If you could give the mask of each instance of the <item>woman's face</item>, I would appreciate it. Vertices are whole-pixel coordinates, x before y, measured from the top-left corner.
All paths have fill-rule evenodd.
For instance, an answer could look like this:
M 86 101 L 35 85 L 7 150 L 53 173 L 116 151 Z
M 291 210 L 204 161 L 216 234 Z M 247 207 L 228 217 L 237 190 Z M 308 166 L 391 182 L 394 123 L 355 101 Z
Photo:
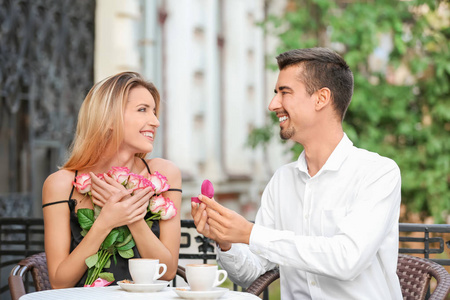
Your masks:
M 138 86 L 131 89 L 129 94 L 124 113 L 124 139 L 120 148 L 135 153 L 147 153 L 152 152 L 155 133 L 160 124 L 156 116 L 156 108 L 154 99 L 150 92 L 145 88 L 141 86 Z

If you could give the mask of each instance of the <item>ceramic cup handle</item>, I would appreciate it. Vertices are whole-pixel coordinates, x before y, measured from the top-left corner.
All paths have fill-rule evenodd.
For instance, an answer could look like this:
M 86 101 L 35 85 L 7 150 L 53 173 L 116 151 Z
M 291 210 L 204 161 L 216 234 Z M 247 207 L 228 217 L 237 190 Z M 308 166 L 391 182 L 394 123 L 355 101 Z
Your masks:
M 156 280 L 163 276 L 166 272 L 167 270 L 167 266 L 164 264 L 158 264 L 157 267 L 158 272 L 155 272 L 154 280 Z M 163 269 L 160 274 L 159 272 L 161 269 L 161 266 Z
M 224 270 L 218 270 L 216 274 L 217 274 L 217 277 L 214 284 L 214 287 L 221 285 L 227 278 L 227 272 Z M 219 280 L 221 273 L 223 276 L 224 277 L 220 280 Z

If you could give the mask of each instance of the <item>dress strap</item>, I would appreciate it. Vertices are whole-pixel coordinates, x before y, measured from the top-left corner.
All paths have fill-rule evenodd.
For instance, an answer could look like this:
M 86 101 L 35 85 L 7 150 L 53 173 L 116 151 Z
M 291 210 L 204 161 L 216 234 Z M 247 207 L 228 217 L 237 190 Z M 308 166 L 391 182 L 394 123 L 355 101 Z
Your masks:
M 69 198 L 70 199 L 72 199 L 72 196 L 74 191 L 75 185 L 73 185 L 72 188 Z M 78 170 L 75 170 L 75 174 L 73 182 L 76 182 L 76 178 L 77 176 Z
M 42 208 L 52 205 L 63 203 L 68 203 L 71 210 L 73 209 L 75 203 L 76 206 L 76 204 L 75 200 L 72 199 L 73 192 L 75 187 L 75 185 L 73 185 L 69 198 L 69 200 L 65 200 L 57 201 L 49 203 L 44 204 L 43 203 Z M 77 175 L 78 171 L 76 170 L 75 172 L 74 181 L 75 183 Z
M 54 204 L 67 203 L 65 202 L 69 203 L 69 200 L 63 200 L 61 201 L 57 201 L 49 203 L 43 204 L 42 207 L 43 208 L 47 206 L 54 205 Z
M 145 159 L 141 158 L 141 159 L 144 163 L 147 169 L 149 174 L 151 174 L 150 168 L 149 167 Z M 175 191 L 182 192 L 182 190 L 181 189 L 171 188 L 166 191 Z
M 151 171 L 145 159 L 143 158 L 141 158 L 141 159 L 145 165 L 147 169 L 149 174 L 151 174 Z

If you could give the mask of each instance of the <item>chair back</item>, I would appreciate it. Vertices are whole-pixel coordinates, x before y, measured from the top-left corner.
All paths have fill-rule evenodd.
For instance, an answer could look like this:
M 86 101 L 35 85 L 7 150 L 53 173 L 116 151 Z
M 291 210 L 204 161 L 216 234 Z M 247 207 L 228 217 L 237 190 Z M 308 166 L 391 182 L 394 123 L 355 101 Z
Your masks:
M 425 259 L 403 254 L 399 254 L 398 258 L 397 271 L 401 286 L 403 298 L 410 300 L 421 300 L 425 299 L 429 286 L 430 280 L 433 276 L 436 279 L 437 283 L 436 287 L 429 299 L 430 300 L 446 299 L 446 297 L 450 291 L 450 275 L 444 267 L 428 259 Z
M 406 300 L 424 300 L 427 293 L 431 278 L 434 277 L 437 283 L 436 287 L 430 296 L 428 300 L 445 300 L 450 292 L 450 275 L 444 267 L 428 259 L 420 258 L 403 254 L 399 254 L 398 257 L 397 272 L 400 282 L 403 298 Z M 279 269 L 275 269 L 266 272 L 257 279 L 247 288 L 247 292 L 259 296 L 271 283 L 279 278 Z
M 27 273 L 31 272 L 35 289 L 39 291 L 51 289 L 48 273 L 46 257 L 45 252 L 41 252 L 30 256 L 20 261 L 12 270 L 8 279 L 9 286 L 12 300 L 19 299 L 22 295 L 26 294 L 26 288 L 25 290 L 24 280 Z

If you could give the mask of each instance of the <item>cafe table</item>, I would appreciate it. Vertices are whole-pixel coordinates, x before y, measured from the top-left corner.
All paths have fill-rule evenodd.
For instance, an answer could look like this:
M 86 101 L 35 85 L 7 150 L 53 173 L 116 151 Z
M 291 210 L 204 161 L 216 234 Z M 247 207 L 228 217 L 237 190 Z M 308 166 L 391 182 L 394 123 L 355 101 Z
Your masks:
M 123 289 L 119 286 L 115 285 L 114 286 L 102 287 L 95 287 L 85 288 L 81 287 L 73 288 L 48 290 L 30 293 L 22 296 L 18 300 L 51 300 L 55 299 L 74 300 L 109 300 L 113 299 L 128 300 L 147 300 L 151 299 L 166 300 L 176 300 L 189 299 L 187 298 L 180 298 L 174 290 L 175 288 L 169 286 L 157 292 L 130 292 Z M 228 290 L 220 298 L 201 298 L 203 299 L 232 300 L 260 300 L 260 298 L 252 294 L 236 291 Z M 195 297 L 188 297 L 191 299 L 195 299 Z

